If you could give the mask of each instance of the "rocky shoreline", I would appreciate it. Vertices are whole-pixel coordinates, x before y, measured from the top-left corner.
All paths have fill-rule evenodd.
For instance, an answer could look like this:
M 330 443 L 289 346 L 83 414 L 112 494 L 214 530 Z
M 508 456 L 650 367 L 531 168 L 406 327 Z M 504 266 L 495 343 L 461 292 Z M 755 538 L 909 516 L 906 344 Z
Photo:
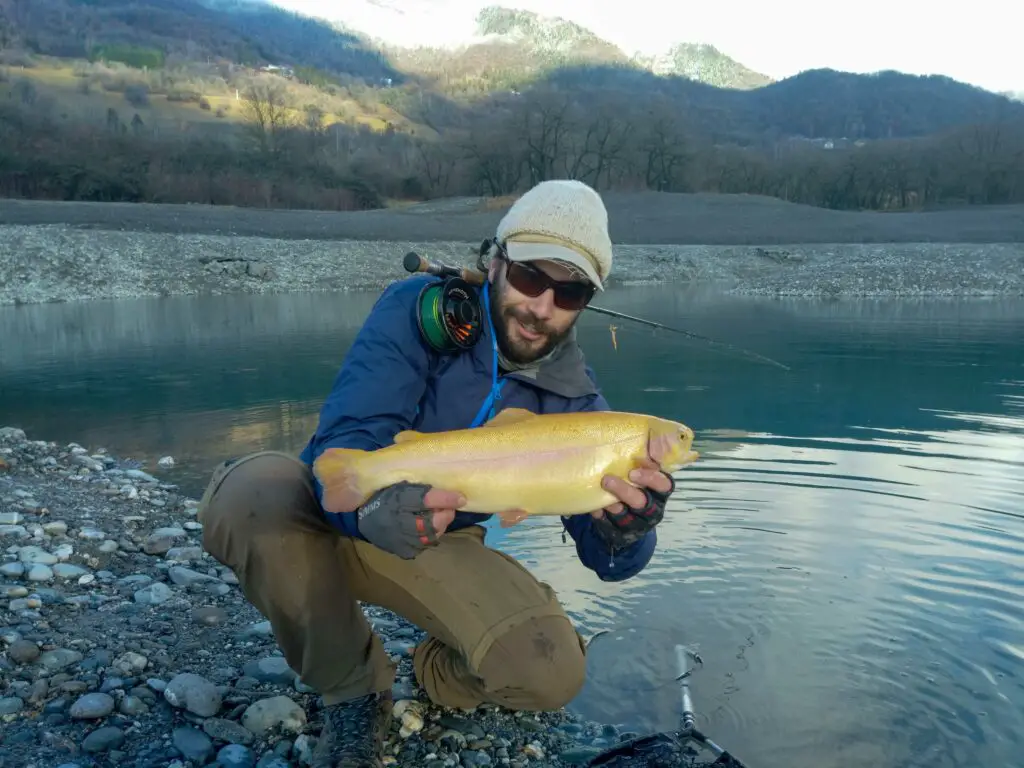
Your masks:
M 5 552 L 0 564 L 0 768 L 91 768 L 95 766 L 277 768 L 308 765 L 321 725 L 319 698 L 300 683 L 281 655 L 268 625 L 241 593 L 234 575 L 202 550 L 196 500 L 180 495 L 174 486 L 101 450 L 30 439 L 19 428 L 0 428 L 0 536 Z M 583 721 L 568 712 L 514 713 L 492 707 L 453 711 L 432 706 L 415 681 L 409 651 L 420 640 L 421 631 L 383 609 L 363 606 L 399 669 L 394 689 L 397 705 L 387 745 L 386 765 L 434 768 L 580 764 L 623 736 L 615 727 Z
M 169 296 L 376 290 L 406 275 L 401 260 L 409 250 L 456 265 L 472 265 L 479 242 L 403 239 L 400 232 L 381 240 L 276 238 L 264 236 L 157 232 L 104 229 L 83 229 L 64 224 L 0 226 L 0 305 Z M 738 245 L 616 244 L 616 268 L 611 284 L 664 282 L 708 286 L 726 293 L 777 296 L 837 297 L 842 296 L 1024 296 L 1024 243 L 839 243 L 766 246 Z

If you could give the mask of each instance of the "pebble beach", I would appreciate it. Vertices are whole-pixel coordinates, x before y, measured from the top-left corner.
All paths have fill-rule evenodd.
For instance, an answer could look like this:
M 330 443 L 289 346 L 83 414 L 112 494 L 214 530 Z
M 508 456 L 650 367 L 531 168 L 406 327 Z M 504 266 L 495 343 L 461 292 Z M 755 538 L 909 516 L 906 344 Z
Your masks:
M 280 654 L 268 622 L 244 599 L 233 573 L 203 552 L 196 501 L 159 479 L 160 467 L 141 468 L 95 447 L 49 442 L 12 427 L 0 428 L 0 657 L 0 768 L 95 768 L 113 765 L 135 768 L 184 768 L 211 764 L 228 768 L 284 768 L 308 765 L 322 723 L 318 697 L 301 683 Z M 394 614 L 371 605 L 363 607 L 399 668 L 393 691 L 397 703 L 386 748 L 386 765 L 432 768 L 579 765 L 622 738 L 634 736 L 609 725 L 587 722 L 567 712 L 517 713 L 486 706 L 471 711 L 436 708 L 415 682 L 410 652 L 423 634 Z
M 222 207 L 0 200 L 0 305 L 169 296 L 377 290 L 406 275 L 401 262 L 408 251 L 460 266 L 472 266 L 481 240 L 492 234 L 503 212 L 478 199 L 457 198 L 397 208 L 357 212 L 258 210 Z M 756 196 L 617 193 L 606 195 L 616 264 L 609 285 L 652 282 L 707 286 L 726 293 L 786 297 L 939 296 L 947 297 L 1024 296 L 1024 206 L 979 207 L 942 212 L 880 213 L 824 210 Z

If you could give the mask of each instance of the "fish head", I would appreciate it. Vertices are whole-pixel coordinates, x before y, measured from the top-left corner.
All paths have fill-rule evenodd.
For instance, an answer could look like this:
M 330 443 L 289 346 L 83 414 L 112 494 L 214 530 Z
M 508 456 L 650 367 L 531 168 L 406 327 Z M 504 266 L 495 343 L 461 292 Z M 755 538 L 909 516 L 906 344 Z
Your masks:
M 685 424 L 671 420 L 652 417 L 649 424 L 648 454 L 651 459 L 659 464 L 662 470 L 670 473 L 698 459 L 698 453 L 692 449 L 694 434 L 693 430 Z

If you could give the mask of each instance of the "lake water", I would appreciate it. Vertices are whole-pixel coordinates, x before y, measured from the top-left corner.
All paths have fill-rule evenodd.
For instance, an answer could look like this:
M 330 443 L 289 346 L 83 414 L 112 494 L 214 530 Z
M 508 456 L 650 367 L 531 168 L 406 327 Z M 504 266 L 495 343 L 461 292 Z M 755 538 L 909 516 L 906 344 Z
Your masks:
M 716 352 L 677 336 L 618 321 L 614 349 L 606 317 L 587 315 L 580 335 L 613 407 L 674 417 L 696 428 L 702 460 L 682 472 L 654 560 L 643 574 L 623 584 L 602 584 L 576 562 L 572 548 L 548 522 L 492 530 L 490 539 L 555 586 L 585 635 L 611 630 L 591 645 L 591 678 L 573 708 L 588 716 L 638 729 L 673 727 L 679 712 L 673 646 L 683 642 L 704 660 L 691 679 L 700 728 L 756 768 L 884 766 L 1021 766 L 1024 753 L 1024 301 L 784 301 L 726 298 L 648 286 L 610 292 L 601 305 L 673 324 L 755 350 L 791 366 L 790 372 Z M 319 406 L 374 295 L 188 298 L 0 308 L 0 423 L 22 426 L 33 437 L 78 442 L 147 461 L 150 469 L 199 495 L 211 466 L 222 457 L 265 448 L 299 451 L 314 427 Z M 173 471 L 156 470 L 155 461 L 168 453 L 178 461 Z

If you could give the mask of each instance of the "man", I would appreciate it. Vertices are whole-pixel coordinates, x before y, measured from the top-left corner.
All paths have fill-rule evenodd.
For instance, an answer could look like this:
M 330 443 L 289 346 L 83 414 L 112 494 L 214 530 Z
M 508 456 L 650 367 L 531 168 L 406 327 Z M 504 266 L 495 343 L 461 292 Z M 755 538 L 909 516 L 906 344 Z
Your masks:
M 380 605 L 402 615 L 428 634 L 413 656 L 416 678 L 436 704 L 467 709 L 487 702 L 512 709 L 553 710 L 569 702 L 583 685 L 586 648 L 552 590 L 510 557 L 484 545 L 485 516 L 461 509 L 464 502 L 454 490 L 402 484 L 382 490 L 356 511 L 327 496 L 311 472 L 312 462 L 329 446 L 373 450 L 389 445 L 399 430 L 441 431 L 476 426 L 506 407 L 520 407 L 539 413 L 608 409 L 574 337 L 577 318 L 596 290 L 603 290 L 613 262 L 606 210 L 597 192 L 577 181 L 544 181 L 521 196 L 501 221 L 489 251 L 492 260 L 481 296 L 484 332 L 474 347 L 456 354 L 437 354 L 427 345 L 417 324 L 415 304 L 422 285 L 437 278 L 417 275 L 385 289 L 354 341 L 321 412 L 318 427 L 299 459 L 275 452 L 261 452 L 218 467 L 200 504 L 205 549 L 235 572 L 245 595 L 269 620 L 289 665 L 324 698 L 325 722 L 315 753 L 315 765 L 333 768 L 379 766 L 381 745 L 390 717 L 394 667 L 356 601 Z M 604 486 L 622 502 L 588 515 L 561 518 L 582 563 L 607 582 L 630 578 L 647 565 L 656 544 L 655 529 L 674 484 L 653 462 L 630 477 L 637 486 L 609 477 Z

